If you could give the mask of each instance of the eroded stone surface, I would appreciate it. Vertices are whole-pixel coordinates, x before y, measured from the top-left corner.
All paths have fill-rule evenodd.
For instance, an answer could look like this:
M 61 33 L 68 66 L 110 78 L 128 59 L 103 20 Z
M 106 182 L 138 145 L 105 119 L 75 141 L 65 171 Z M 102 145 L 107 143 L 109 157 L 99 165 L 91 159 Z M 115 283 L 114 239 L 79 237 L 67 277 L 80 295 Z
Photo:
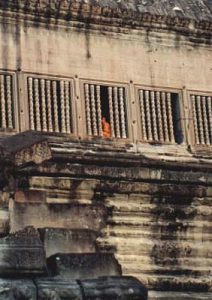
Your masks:
M 37 292 L 36 287 L 32 281 L 28 280 L 18 280 L 4 279 L 0 279 L 0 299 L 3 300 L 37 300 Z
M 88 230 L 78 229 L 72 230 L 60 228 L 45 228 L 40 230 L 41 236 L 44 243 L 46 254 L 46 258 L 57 253 L 96 253 L 96 240 L 98 233 L 94 231 Z
M 67 300 L 65 299 L 74 300 L 82 300 L 84 299 L 82 295 L 80 287 L 76 281 L 66 281 L 49 279 L 43 280 L 37 280 L 36 283 L 37 288 L 38 292 L 38 296 L 37 300 Z
M 87 280 L 81 281 L 81 285 L 84 291 L 85 299 L 91 300 L 106 299 L 114 300 L 118 299 L 123 300 L 147 300 L 147 290 L 139 281 L 134 278 L 130 277 L 104 277 L 94 280 Z
M 89 254 L 83 253 L 81 254 L 57 254 L 50 257 L 47 261 L 48 268 L 50 272 L 53 276 L 57 276 L 58 278 L 67 279 L 90 279 L 97 278 L 103 276 L 121 276 L 121 267 L 118 262 L 112 254 L 102 253 L 97 253 Z
M 19 276 L 37 274 L 37 275 L 46 274 L 45 255 L 44 249 L 39 236 L 38 232 L 33 228 L 28 227 L 25 230 L 14 233 L 0 239 L 0 276 Z

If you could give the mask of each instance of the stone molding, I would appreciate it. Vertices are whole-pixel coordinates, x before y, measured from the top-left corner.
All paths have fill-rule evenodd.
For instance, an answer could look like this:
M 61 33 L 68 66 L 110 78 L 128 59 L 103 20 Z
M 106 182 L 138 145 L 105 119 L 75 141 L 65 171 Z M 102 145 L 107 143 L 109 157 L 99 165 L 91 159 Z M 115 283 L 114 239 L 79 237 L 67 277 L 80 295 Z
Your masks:
M 201 34 L 206 33 L 210 38 L 212 27 L 212 19 L 208 18 L 196 19 L 175 13 L 169 14 L 158 14 L 154 9 L 147 11 L 138 11 L 116 7 L 101 6 L 96 4 L 91 5 L 89 1 L 65 0 L 15 0 L 17 1 L 10 0 L 6 1 L 0 0 L 0 14 L 5 16 L 7 12 L 15 12 L 17 18 L 17 12 L 24 13 L 20 18 L 27 19 L 31 16 L 36 16 L 36 22 L 42 22 L 46 20 L 50 21 L 50 19 L 56 18 L 58 25 L 62 19 L 67 21 L 66 25 L 70 25 L 69 21 L 78 21 L 86 23 L 86 26 L 90 28 L 90 24 L 96 24 L 101 25 L 139 29 L 140 27 L 155 28 L 169 29 L 186 33 L 187 32 L 191 32 L 195 34 Z M 104 28 L 105 31 L 108 28 Z

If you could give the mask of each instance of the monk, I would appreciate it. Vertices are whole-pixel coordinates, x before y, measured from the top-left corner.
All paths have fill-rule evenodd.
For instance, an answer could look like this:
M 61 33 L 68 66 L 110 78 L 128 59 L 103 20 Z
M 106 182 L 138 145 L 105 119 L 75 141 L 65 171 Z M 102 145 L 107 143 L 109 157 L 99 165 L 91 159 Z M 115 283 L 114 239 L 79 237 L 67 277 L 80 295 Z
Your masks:
M 105 117 L 103 117 L 102 120 L 102 125 L 103 137 L 107 138 L 111 137 L 111 133 L 110 124 L 107 122 Z

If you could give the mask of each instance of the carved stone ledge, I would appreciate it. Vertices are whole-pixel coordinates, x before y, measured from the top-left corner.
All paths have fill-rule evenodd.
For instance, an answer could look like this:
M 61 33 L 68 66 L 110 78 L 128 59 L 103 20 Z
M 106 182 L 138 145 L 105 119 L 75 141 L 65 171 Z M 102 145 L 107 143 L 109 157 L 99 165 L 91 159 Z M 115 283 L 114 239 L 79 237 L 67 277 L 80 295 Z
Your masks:
M 189 8 L 193 13 L 188 13 L 187 3 L 185 4 L 182 11 L 174 10 L 174 7 L 164 8 L 162 4 L 158 1 L 146 6 L 141 3 L 140 5 L 136 5 L 135 1 L 131 1 L 131 5 L 128 5 L 122 0 L 119 6 L 114 0 L 109 6 L 107 2 L 69 0 L 19 0 L 15 1 L 11 0 L 6 1 L 0 0 L 0 9 L 7 11 L 22 12 L 29 16 L 32 14 L 36 16 L 37 22 L 41 22 L 40 16 L 50 20 L 50 18 L 57 18 L 57 23 L 60 19 L 64 19 L 67 21 L 72 21 L 77 20 L 82 22 L 107 25 L 112 26 L 136 28 L 143 27 L 160 27 L 169 29 L 193 32 L 202 31 L 210 35 L 212 27 L 212 21 L 209 9 L 206 5 L 201 9 L 207 12 L 198 17 L 199 13 L 199 8 L 193 4 L 189 4 Z
M 47 138 L 36 132 L 28 131 L 8 137 L 0 138 L 0 150 L 1 160 L 11 163 L 16 166 L 20 166 L 30 162 L 34 162 L 35 164 L 39 164 L 46 160 L 51 159 L 51 151 L 48 145 Z

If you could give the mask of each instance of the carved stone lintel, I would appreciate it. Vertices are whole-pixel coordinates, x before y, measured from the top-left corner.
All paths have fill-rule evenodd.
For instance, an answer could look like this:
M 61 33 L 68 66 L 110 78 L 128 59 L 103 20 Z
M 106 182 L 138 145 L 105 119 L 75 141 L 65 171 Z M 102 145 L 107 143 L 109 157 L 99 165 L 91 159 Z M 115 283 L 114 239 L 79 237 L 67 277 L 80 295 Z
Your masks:
M 32 162 L 39 164 L 46 160 L 50 159 L 52 157 L 50 148 L 48 145 L 47 139 L 41 135 L 35 133 L 35 132 L 27 131 L 29 132 L 24 132 L 16 135 L 4 138 L 0 142 L 0 148 L 1 158 L 10 162 L 17 166 L 19 166 L 27 163 Z

